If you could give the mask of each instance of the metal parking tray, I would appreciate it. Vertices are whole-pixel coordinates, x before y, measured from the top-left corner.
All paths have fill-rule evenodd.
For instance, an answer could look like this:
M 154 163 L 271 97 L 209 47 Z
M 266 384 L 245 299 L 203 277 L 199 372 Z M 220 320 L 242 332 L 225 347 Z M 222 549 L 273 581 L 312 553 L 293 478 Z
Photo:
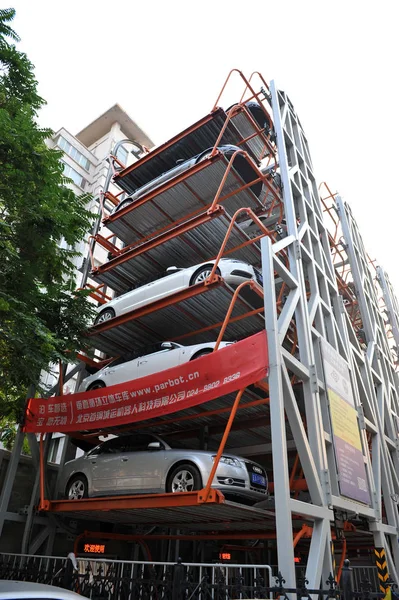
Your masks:
M 182 174 L 169 181 L 117 212 L 106 217 L 103 221 L 103 225 L 113 233 L 123 242 L 128 245 L 159 234 L 164 231 L 192 218 L 212 206 L 230 161 L 221 153 L 212 157 L 206 159 L 195 165 Z M 240 208 L 244 207 L 251 208 L 256 214 L 264 210 L 263 198 L 267 195 L 262 191 L 259 198 L 252 192 L 253 183 L 245 183 L 234 165 L 228 174 L 217 202 L 223 206 L 228 213 L 233 214 Z
M 143 345 L 143 339 L 146 344 L 166 340 L 179 340 L 186 336 L 193 343 L 203 343 L 216 338 L 231 302 L 234 291 L 219 277 L 211 284 L 198 284 L 140 308 L 121 315 L 91 328 L 87 335 L 88 341 L 93 347 L 110 355 L 119 355 Z M 249 289 L 244 296 L 240 295 L 235 305 L 224 337 L 225 341 L 239 340 L 264 329 L 263 302 L 256 293 Z
M 89 521 L 106 522 L 145 526 L 151 526 L 155 523 L 161 526 L 176 527 L 183 530 L 192 531 L 247 531 L 254 530 L 258 531 L 275 529 L 275 517 L 273 512 L 248 506 L 225 500 L 221 492 L 211 489 L 209 497 L 204 503 L 201 499 L 202 491 L 173 494 L 159 494 L 81 499 L 80 501 L 66 500 L 46 501 L 45 512 L 55 513 L 77 519 L 82 519 Z
M 91 272 L 91 278 L 98 282 L 103 283 L 120 293 L 130 290 L 133 285 L 162 272 L 172 265 L 184 268 L 216 258 L 232 220 L 222 207 L 218 207 L 212 214 L 204 212 L 185 223 L 132 248 L 119 256 L 98 267 Z M 230 233 L 223 256 L 234 258 L 253 265 L 259 268 L 261 263 L 260 248 L 238 225 L 234 224 Z
M 122 189 L 128 193 L 132 193 L 138 188 L 148 183 L 163 173 L 176 166 L 177 160 L 187 160 L 209 148 L 214 146 L 227 119 L 227 114 L 222 108 L 218 108 L 204 117 L 168 141 L 144 156 L 137 162 L 122 170 L 114 177 L 115 182 Z M 236 145 L 247 151 L 258 164 L 265 153 L 267 137 L 263 134 L 258 134 L 253 122 L 249 117 L 246 111 L 242 108 L 239 112 L 230 119 L 219 145 L 228 144 Z M 251 139 L 243 143 L 247 138 Z

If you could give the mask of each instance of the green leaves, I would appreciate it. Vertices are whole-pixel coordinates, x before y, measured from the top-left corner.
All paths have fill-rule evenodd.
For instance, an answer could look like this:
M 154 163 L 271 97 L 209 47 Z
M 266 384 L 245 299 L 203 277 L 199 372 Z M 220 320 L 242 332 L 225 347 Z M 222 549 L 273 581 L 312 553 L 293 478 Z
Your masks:
M 44 141 L 51 135 L 50 131 L 39 128 L 35 122 L 36 112 L 45 102 L 38 94 L 32 65 L 26 55 L 8 43 L 7 38 L 19 39 L 6 23 L 14 18 L 15 10 L 0 10 L 0 276 L 0 409 L 3 415 L 17 411 L 23 406 L 27 388 L 32 384 L 38 384 L 41 371 L 60 358 L 69 359 L 83 346 L 85 329 L 92 318 L 92 309 L 85 292 L 74 293 L 76 286 L 76 253 L 73 247 L 86 236 L 92 225 L 92 214 L 86 210 L 88 195 L 77 197 L 64 183 L 63 169 L 60 160 L 61 153 L 47 147 Z
M 8 21 L 12 21 L 15 16 L 15 9 L 10 8 L 8 9 L 0 9 L 0 38 L 5 37 L 9 37 L 17 42 L 21 40 L 19 37 L 7 23 Z

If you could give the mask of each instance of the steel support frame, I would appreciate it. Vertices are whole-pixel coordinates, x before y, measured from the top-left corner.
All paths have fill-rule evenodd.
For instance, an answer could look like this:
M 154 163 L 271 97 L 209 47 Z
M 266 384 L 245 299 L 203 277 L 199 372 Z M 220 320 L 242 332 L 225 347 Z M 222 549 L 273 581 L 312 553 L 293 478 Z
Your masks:
M 267 237 L 261 242 L 265 301 L 265 317 L 270 359 L 269 387 L 271 420 L 273 429 L 272 442 L 279 568 L 291 586 L 295 579 L 292 547 L 292 513 L 299 514 L 314 521 L 306 574 L 311 586 L 316 587 L 332 572 L 331 549 L 331 533 L 332 509 L 350 506 L 353 513 L 363 514 L 375 523 L 380 520 L 373 474 L 365 430 L 362 431 L 363 453 L 372 500 L 370 507 L 341 498 L 332 440 L 332 433 L 321 356 L 320 342 L 324 339 L 347 361 L 355 385 L 354 368 L 347 330 L 348 322 L 343 313 L 343 305 L 338 292 L 334 267 L 331 258 L 328 232 L 325 226 L 306 138 L 292 102 L 271 82 L 271 94 L 287 229 L 287 237 L 274 245 Z M 305 504 L 290 498 L 284 413 L 288 419 L 308 485 L 311 502 Z M 293 357 L 283 348 L 283 341 L 291 318 L 295 319 L 298 341 L 297 355 Z M 303 384 L 306 428 L 303 424 L 292 386 L 292 374 L 297 375 Z M 276 271 L 279 282 L 283 281 L 289 290 L 283 310 L 278 316 L 275 307 L 275 293 Z M 277 254 L 283 247 L 288 255 L 289 268 L 285 270 Z M 354 394 L 360 411 L 359 393 L 354 388 Z
M 399 567 L 399 547 L 398 543 L 399 519 L 398 509 L 399 487 L 399 467 L 398 422 L 399 393 L 397 376 L 391 353 L 384 319 L 379 305 L 375 277 L 370 268 L 369 261 L 362 238 L 350 208 L 338 195 L 336 201 L 352 277 L 359 304 L 367 350 L 363 355 L 363 364 L 360 363 L 360 357 L 355 355 L 363 376 L 359 386 L 363 384 L 366 388 L 367 394 L 363 388 L 362 411 L 374 427 L 371 431 L 373 444 L 373 471 L 375 482 L 375 500 L 379 513 L 378 518 L 371 524 L 375 546 L 385 548 L 391 577 L 398 581 Z M 392 288 L 386 297 L 393 308 L 395 300 Z M 386 524 L 381 521 L 382 505 L 385 510 Z M 380 276 L 379 282 L 383 284 L 382 269 L 378 269 L 376 274 Z M 389 288 L 383 289 L 385 298 Z
M 395 346 L 390 349 L 394 353 L 395 365 L 397 369 L 399 362 L 399 305 L 393 288 L 387 273 L 382 267 L 377 266 L 376 269 L 378 281 L 382 291 L 383 299 L 385 304 L 388 321 L 387 325 L 390 327 L 395 344 Z

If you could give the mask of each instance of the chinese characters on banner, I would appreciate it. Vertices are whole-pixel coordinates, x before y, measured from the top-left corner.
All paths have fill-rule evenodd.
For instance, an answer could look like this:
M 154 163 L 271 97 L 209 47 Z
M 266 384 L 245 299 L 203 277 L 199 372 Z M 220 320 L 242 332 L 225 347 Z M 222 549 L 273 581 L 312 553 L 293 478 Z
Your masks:
M 25 414 L 24 431 L 37 433 L 44 432 L 69 432 L 98 429 L 137 422 L 168 414 L 200 404 L 230 393 L 262 380 L 267 376 L 268 366 L 267 344 L 265 332 L 261 332 L 248 338 L 181 366 L 120 384 L 87 392 L 49 398 L 33 398 L 29 400 Z
M 322 340 L 321 350 L 331 418 L 335 454 L 339 478 L 340 493 L 344 496 L 366 504 L 370 504 L 370 497 L 360 435 L 357 412 L 354 400 L 348 367 L 346 362 L 335 350 L 330 344 Z

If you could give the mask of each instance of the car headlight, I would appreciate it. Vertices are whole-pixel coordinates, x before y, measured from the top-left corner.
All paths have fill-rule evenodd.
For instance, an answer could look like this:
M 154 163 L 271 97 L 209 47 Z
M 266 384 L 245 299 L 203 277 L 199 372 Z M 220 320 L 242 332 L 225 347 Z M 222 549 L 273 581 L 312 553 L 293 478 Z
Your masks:
M 240 468 L 242 468 L 242 466 L 241 462 L 237 459 L 229 457 L 223 456 L 222 455 L 219 462 L 222 463 L 232 466 Z M 216 457 L 216 455 L 212 456 L 212 461 L 214 461 Z

